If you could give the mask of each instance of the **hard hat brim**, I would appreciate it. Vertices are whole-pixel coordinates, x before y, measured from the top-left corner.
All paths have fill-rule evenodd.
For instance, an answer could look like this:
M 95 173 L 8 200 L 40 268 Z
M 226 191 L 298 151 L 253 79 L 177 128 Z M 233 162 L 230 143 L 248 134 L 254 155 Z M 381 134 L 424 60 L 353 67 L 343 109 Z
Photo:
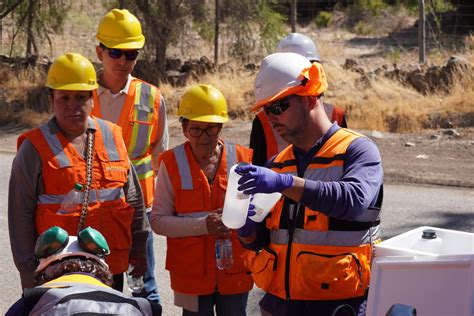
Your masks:
M 98 88 L 98 84 L 97 83 L 92 85 L 76 83 L 77 84 L 47 84 L 46 87 L 56 90 L 61 90 L 80 91 L 92 91 L 97 89 Z
M 188 119 L 194 121 L 204 122 L 211 123 L 224 123 L 228 122 L 228 117 L 224 117 L 216 115 L 208 115 L 204 116 L 199 116 L 189 117 L 191 116 L 185 117 Z
M 125 41 L 123 40 L 119 40 L 115 38 L 107 38 L 103 36 L 96 35 L 96 38 L 104 45 L 108 48 L 117 49 L 142 49 L 144 45 L 145 41 L 145 37 L 143 35 L 138 38 L 134 38 L 134 40 Z

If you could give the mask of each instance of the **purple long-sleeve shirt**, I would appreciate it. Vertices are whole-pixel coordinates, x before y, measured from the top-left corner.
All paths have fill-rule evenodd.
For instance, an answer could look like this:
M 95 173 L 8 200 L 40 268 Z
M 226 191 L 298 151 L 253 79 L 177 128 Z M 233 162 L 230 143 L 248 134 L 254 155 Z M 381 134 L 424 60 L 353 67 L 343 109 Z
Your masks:
M 338 181 L 320 181 L 306 180 L 303 196 L 299 202 L 309 208 L 320 211 L 329 216 L 344 219 L 354 219 L 370 206 L 374 205 L 377 199 L 379 191 L 383 182 L 383 172 L 380 154 L 375 144 L 369 138 L 361 137 L 355 140 L 349 145 L 345 157 L 343 175 Z M 298 165 L 298 172 L 305 170 L 314 154 L 339 128 L 335 122 L 328 131 L 321 137 L 310 151 L 304 152 L 296 147 L 294 150 Z
M 380 154 L 375 144 L 369 138 L 361 137 L 355 140 L 348 146 L 345 157 L 343 175 L 338 181 L 305 180 L 305 188 L 301 199 L 299 203 L 311 209 L 320 211 L 329 216 L 341 219 L 352 219 L 356 217 L 369 207 L 376 204 L 383 182 L 383 172 Z M 310 150 L 306 152 L 294 146 L 294 151 L 297 163 L 298 176 L 302 177 L 313 156 L 340 127 L 335 122 L 331 127 L 315 144 Z M 257 238 L 252 244 L 242 244 L 246 249 L 256 250 L 269 243 L 268 231 L 263 222 L 257 226 Z

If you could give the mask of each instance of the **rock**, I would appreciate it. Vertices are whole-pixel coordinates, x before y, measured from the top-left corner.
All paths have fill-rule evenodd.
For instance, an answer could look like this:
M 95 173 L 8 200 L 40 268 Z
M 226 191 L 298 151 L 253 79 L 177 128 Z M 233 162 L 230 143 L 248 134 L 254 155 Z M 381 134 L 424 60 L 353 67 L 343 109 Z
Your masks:
M 443 129 L 443 134 L 445 135 L 458 137 L 461 135 L 454 129 L 445 129 L 444 131 Z
M 374 130 L 373 130 L 370 135 L 370 137 L 378 139 L 382 139 L 383 138 L 383 134 L 381 132 Z
M 416 159 L 428 159 L 429 157 L 429 156 L 424 154 L 420 154 L 416 156 Z
M 415 143 L 411 142 L 406 142 L 405 145 L 407 147 L 414 147 L 417 145 Z
M 431 134 L 430 137 L 430 139 L 435 140 L 439 140 L 441 137 L 441 135 L 437 134 Z

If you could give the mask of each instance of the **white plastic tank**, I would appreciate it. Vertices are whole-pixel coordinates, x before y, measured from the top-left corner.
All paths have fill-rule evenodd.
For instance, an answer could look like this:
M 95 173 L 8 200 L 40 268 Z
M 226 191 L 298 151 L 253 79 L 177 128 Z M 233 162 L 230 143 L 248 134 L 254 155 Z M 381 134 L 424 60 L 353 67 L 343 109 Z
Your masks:
M 384 315 L 393 304 L 405 304 L 415 307 L 418 316 L 474 316 L 474 234 L 470 233 L 431 227 L 420 227 L 381 242 L 375 246 L 375 257 L 372 263 L 372 272 L 367 307 L 367 316 Z

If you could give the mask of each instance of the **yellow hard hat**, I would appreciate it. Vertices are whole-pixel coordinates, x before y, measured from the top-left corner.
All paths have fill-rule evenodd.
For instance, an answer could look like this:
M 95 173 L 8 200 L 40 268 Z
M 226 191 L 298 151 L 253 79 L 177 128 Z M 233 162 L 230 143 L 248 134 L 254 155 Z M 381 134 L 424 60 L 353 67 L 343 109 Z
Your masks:
M 109 12 L 101 19 L 96 36 L 97 39 L 108 48 L 125 49 L 140 49 L 144 46 L 145 38 L 142 32 L 141 24 L 137 18 L 126 9 L 114 9 Z
M 210 85 L 200 84 L 191 87 L 187 89 L 181 99 L 178 111 L 178 115 L 182 117 L 190 120 L 213 123 L 224 123 L 228 121 L 227 104 L 223 94 L 216 88 Z
M 50 67 L 48 72 L 46 86 L 53 89 L 58 90 L 92 91 L 98 88 L 96 73 L 93 65 L 87 58 L 77 53 L 67 53 L 56 58 Z

